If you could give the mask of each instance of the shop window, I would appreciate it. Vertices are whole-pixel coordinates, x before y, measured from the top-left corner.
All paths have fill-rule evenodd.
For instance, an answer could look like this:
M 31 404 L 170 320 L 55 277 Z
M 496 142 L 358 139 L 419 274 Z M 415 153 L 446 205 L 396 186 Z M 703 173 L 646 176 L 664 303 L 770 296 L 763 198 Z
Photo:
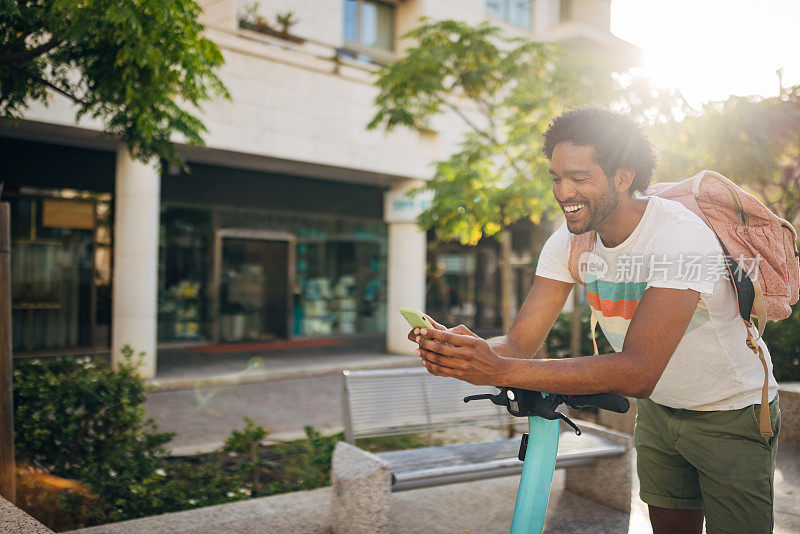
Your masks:
M 158 342 L 195 342 L 209 339 L 209 315 L 207 309 L 207 296 L 208 266 L 211 260 L 209 244 L 211 233 L 211 215 L 209 210 L 174 208 L 164 208 L 161 217 L 159 261 L 158 318 Z
M 530 31 L 532 18 L 531 14 L 532 0 L 486 0 L 486 12 L 504 21 Z
M 217 342 L 264 341 L 289 337 L 313 337 L 346 334 L 380 333 L 386 330 L 386 283 L 387 225 L 379 220 L 318 217 L 226 208 L 204 210 L 186 207 L 165 207 L 162 214 L 159 290 L 159 338 L 160 342 L 205 340 Z
M 41 351 L 96 347 L 105 348 L 109 346 L 110 311 L 110 195 L 66 190 L 38 190 L 27 189 L 10 195 L 12 244 L 11 266 L 12 290 L 13 347 L 15 351 Z
M 294 311 L 294 336 L 316 336 L 336 334 L 376 333 L 385 331 L 386 299 L 386 243 L 379 230 L 362 229 L 348 235 L 325 235 L 324 240 L 320 231 L 300 228 L 298 234 L 296 276 L 296 297 Z
M 377 59 L 385 61 L 389 60 L 394 49 L 395 17 L 395 6 L 376 0 L 345 0 L 344 11 L 344 34 L 345 48 L 342 52 L 359 59 L 363 58 L 368 60 Z

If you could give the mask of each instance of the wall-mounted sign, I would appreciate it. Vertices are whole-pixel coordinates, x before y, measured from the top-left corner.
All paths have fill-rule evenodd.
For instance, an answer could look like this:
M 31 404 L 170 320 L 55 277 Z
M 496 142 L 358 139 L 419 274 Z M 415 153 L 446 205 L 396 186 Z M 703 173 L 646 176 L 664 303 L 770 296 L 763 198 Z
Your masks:
M 42 206 L 42 226 L 54 228 L 86 229 L 90 230 L 95 228 L 95 205 L 94 201 L 65 199 L 43 199 Z
M 415 222 L 420 213 L 429 208 L 433 197 L 433 191 L 425 191 L 412 196 L 408 196 L 408 192 L 413 188 L 395 189 L 388 191 L 384 194 L 384 219 L 386 223 L 409 222 Z

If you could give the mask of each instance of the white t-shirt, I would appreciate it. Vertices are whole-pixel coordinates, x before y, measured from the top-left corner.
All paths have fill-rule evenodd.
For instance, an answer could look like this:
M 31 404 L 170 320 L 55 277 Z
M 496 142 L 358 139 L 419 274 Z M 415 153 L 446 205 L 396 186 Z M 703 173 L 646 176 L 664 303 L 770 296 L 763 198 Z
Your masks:
M 674 408 L 697 410 L 730 410 L 760 403 L 764 372 L 758 356 L 746 345 L 747 331 L 740 317 L 732 284 L 723 274 L 725 270 L 721 248 L 714 234 L 699 217 L 678 202 L 650 196 L 642 219 L 628 238 L 616 247 L 605 247 L 598 235 L 586 268 L 586 288 L 591 309 L 609 342 L 616 351 L 621 351 L 629 323 L 644 292 L 649 286 L 700 291 L 700 300 L 691 321 L 650 397 L 656 403 Z M 547 241 L 540 256 L 536 271 L 538 276 L 571 283 L 577 282 L 570 273 L 568 264 L 572 235 L 564 223 Z M 770 400 L 777 393 L 777 383 L 772 375 L 772 362 L 766 345 L 759 338 L 769 369 Z

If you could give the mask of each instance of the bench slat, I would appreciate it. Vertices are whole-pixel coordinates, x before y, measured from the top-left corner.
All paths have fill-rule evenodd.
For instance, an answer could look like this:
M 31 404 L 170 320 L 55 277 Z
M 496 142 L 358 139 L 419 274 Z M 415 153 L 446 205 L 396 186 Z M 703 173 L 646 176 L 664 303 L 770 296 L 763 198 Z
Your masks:
M 517 475 L 521 473 L 523 464 L 517 458 L 520 442 L 518 438 L 497 441 L 425 448 L 379 453 L 378 456 L 390 463 L 393 477 L 392 491 L 400 491 L 479 479 L 510 475 Z M 580 437 L 571 432 L 561 432 L 556 467 L 561 468 L 589 463 L 599 458 L 624 454 L 627 448 L 601 436 L 585 433 Z
M 378 456 L 390 463 L 392 473 L 403 473 L 423 470 L 436 467 L 476 463 L 517 457 L 520 444 L 520 438 L 512 438 L 497 441 L 430 447 L 378 453 Z M 601 436 L 585 433 L 579 437 L 572 432 L 561 432 L 559 438 L 558 456 L 570 456 L 603 451 L 609 449 L 614 453 L 624 452 L 624 448 Z
M 363 430 L 358 433 L 357 439 L 367 438 L 381 436 L 403 435 L 408 434 L 419 434 L 434 431 L 443 431 L 458 427 L 477 427 L 494 428 L 499 430 L 504 428 L 505 421 L 492 416 L 485 418 L 471 418 L 460 421 L 445 421 L 428 424 L 404 425 L 402 424 L 396 427 L 382 428 L 371 430 Z

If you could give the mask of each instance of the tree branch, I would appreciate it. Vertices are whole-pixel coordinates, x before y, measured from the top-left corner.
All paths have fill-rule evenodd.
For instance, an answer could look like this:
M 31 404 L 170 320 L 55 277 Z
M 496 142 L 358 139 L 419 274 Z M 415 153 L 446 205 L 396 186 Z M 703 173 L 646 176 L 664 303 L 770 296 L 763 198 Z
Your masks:
M 485 131 L 481 129 L 464 114 L 458 107 L 444 99 L 440 97 L 440 100 L 444 105 L 448 107 L 453 111 L 471 128 L 477 133 L 491 142 L 497 144 L 496 138 Z
M 452 110 L 470 127 L 477 133 L 495 145 L 500 146 L 500 142 L 496 137 L 481 129 L 476 125 L 456 106 L 443 98 L 439 98 L 441 102 Z M 521 179 L 524 174 L 517 161 L 506 151 L 503 152 L 507 160 L 516 173 Z M 495 127 L 490 115 L 487 114 L 487 119 L 494 129 Z
M 66 90 L 43 78 L 29 72 L 22 68 L 15 65 L 10 65 L 10 67 L 24 74 L 31 79 L 47 86 L 78 104 L 88 107 L 89 104 L 70 93 Z
M 0 64 L 23 62 L 34 58 L 47 52 L 63 43 L 64 40 L 54 36 L 47 42 L 34 48 L 12 53 L 0 54 Z

